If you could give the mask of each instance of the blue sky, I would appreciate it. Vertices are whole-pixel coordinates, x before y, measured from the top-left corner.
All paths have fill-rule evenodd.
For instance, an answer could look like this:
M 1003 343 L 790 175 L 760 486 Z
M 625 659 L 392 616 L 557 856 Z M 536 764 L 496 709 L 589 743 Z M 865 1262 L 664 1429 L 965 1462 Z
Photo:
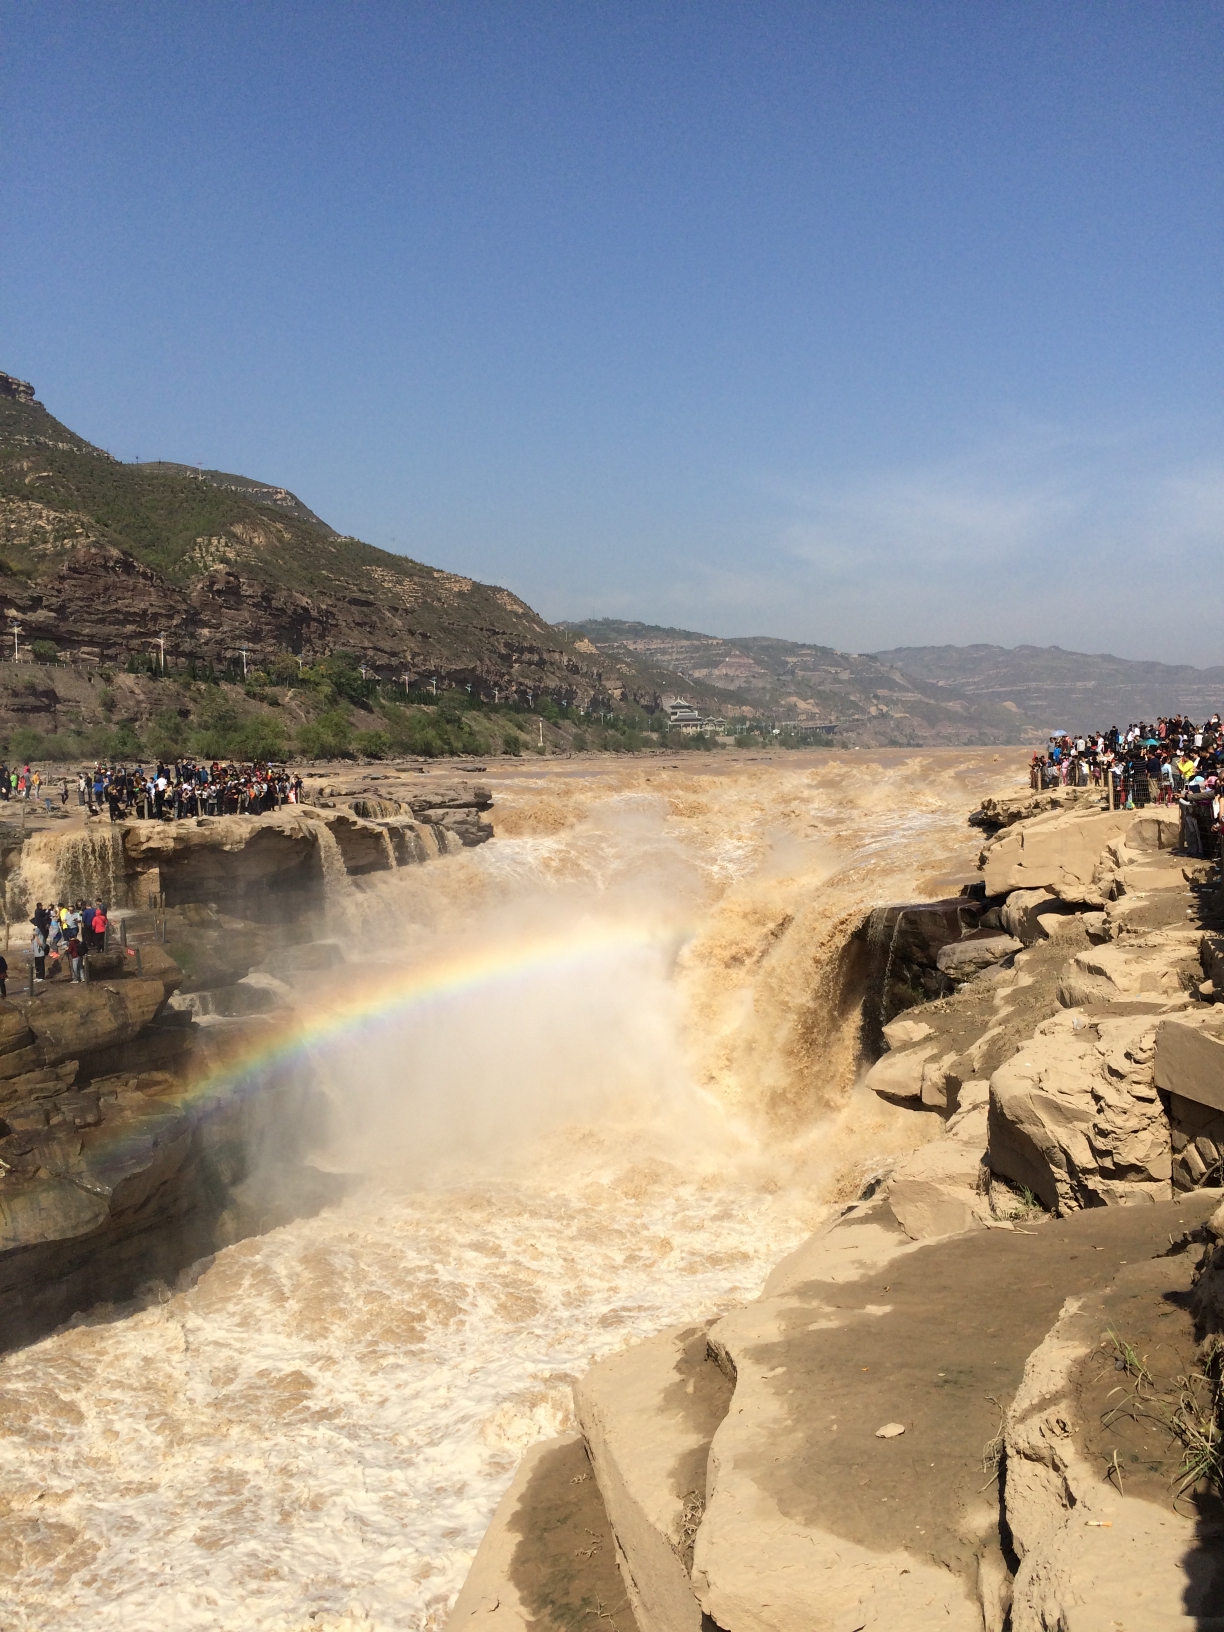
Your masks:
M 735 633 L 770 633 L 858 650 L 929 642 L 1024 641 L 1206 664 L 1224 661 L 1224 459 L 1221 358 L 1224 8 L 1218 3 L 869 0 L 763 4 L 512 3 L 73 5 L 0 5 L 5 51 L 1 368 L 33 381 L 52 412 L 120 457 L 195 460 L 288 485 L 338 528 L 442 566 L 508 585 L 551 618 L 607 614 Z

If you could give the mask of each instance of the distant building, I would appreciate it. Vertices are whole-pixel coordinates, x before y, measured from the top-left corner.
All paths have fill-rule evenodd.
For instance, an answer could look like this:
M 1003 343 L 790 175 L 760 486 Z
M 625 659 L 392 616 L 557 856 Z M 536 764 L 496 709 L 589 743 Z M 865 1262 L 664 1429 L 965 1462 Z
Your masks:
M 720 718 L 703 716 L 696 707 L 681 699 L 675 699 L 666 703 L 670 729 L 677 729 L 687 736 L 703 734 L 720 734 L 725 728 L 725 722 Z

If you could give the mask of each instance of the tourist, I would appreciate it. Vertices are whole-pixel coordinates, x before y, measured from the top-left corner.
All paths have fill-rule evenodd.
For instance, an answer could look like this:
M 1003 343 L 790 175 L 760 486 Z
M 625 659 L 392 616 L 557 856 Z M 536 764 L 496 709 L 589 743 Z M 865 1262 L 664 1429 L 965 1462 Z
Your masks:
M 96 950 L 104 952 L 107 927 L 106 908 L 100 899 L 96 901 L 92 923 L 92 931 Z
M 7 960 L 0 954 L 0 999 L 7 999 L 7 979 L 8 969 Z
M 81 941 L 75 933 L 68 939 L 67 948 L 71 969 L 71 978 L 74 983 L 82 983 L 84 978 L 83 973 L 83 949 Z
M 46 975 L 46 965 L 47 943 L 42 929 L 36 921 L 31 939 L 31 951 L 34 968 L 34 978 L 39 981 L 45 981 Z

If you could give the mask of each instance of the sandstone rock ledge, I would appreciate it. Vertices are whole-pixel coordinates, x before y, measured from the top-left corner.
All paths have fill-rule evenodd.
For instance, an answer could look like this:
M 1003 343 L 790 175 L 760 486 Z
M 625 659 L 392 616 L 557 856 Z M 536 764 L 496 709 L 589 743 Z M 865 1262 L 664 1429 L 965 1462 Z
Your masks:
M 184 1267 L 237 1238 L 318 1208 L 334 1197 L 336 1184 L 302 1160 L 323 1106 L 307 1074 L 288 1081 L 269 1074 L 257 1083 L 227 1079 L 220 1066 L 249 1047 L 270 1024 L 267 997 L 252 969 L 265 940 L 198 908 L 189 949 L 198 953 L 196 978 L 220 975 L 221 986 L 201 993 L 209 1019 L 198 1025 L 179 994 L 188 977 L 163 945 L 153 938 L 152 916 L 131 915 L 131 953 L 89 955 L 90 983 L 57 982 L 0 1003 L 0 1351 L 34 1340 L 71 1316 L 102 1302 L 126 1300 L 145 1281 L 172 1281 Z M 241 1018 L 216 1019 L 212 1000 L 247 987 L 264 1002 L 218 1004 Z M 327 954 L 327 944 L 296 949 L 309 962 Z M 229 939 L 228 958 L 217 958 L 216 942 Z
M 880 918 L 891 977 L 901 937 L 911 975 L 867 984 L 867 1007 L 910 1001 L 903 1014 L 865 1013 L 864 1036 L 885 1048 L 866 1079 L 882 1096 L 942 1122 L 942 1133 L 871 1180 L 860 1199 L 775 1268 L 759 1301 L 707 1325 L 666 1332 L 592 1368 L 574 1399 L 631 1607 L 644 1632 L 920 1632 L 935 1628 L 982 1632 L 1224 1632 L 1224 1474 L 1186 1478 L 1187 1400 L 1197 1401 L 1199 1427 L 1224 1437 L 1224 1243 L 1224 1004 L 1224 936 L 1210 870 L 1177 854 L 1177 827 L 1165 811 L 1105 812 L 1080 799 L 1003 822 L 983 853 L 986 892 Z M 503 1526 L 472 1566 L 488 1605 L 520 1559 Z M 516 1535 L 534 1534 L 529 1488 L 514 1492 Z M 471 1618 L 467 1588 L 451 1626 Z
M 103 892 L 111 905 L 144 908 L 151 896 L 170 906 L 223 902 L 237 916 L 263 920 L 289 917 L 324 898 L 329 881 L 387 872 L 480 845 L 493 837 L 493 826 L 484 818 L 493 801 L 490 791 L 481 784 L 453 783 L 429 788 L 416 802 L 354 800 L 347 809 L 330 802 L 290 806 L 262 815 L 203 816 L 175 821 L 133 820 L 113 825 L 97 817 L 86 828 L 35 834 L 0 858 L 11 920 L 23 918 L 37 895 L 74 899 Z

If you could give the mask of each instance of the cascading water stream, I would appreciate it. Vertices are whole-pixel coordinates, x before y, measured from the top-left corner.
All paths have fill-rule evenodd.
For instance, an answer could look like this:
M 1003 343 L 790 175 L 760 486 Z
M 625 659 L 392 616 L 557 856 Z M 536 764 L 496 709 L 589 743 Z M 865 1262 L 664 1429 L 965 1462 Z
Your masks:
M 326 870 L 335 840 L 320 843 L 331 903 L 356 932 L 343 991 L 360 992 L 372 961 L 403 967 L 403 1002 L 309 1047 L 310 1065 L 329 1086 L 336 1117 L 319 1163 L 362 1179 L 339 1206 L 231 1247 L 129 1310 L 99 1311 L 0 1363 L 0 1607 L 5 1630 L 248 1628 L 276 1632 L 440 1627 L 497 1497 L 526 1445 L 571 1424 L 570 1383 L 593 1359 L 663 1326 L 703 1317 L 755 1295 L 770 1267 L 887 1153 L 913 1143 L 915 1120 L 854 1088 L 858 1023 L 852 931 L 879 900 L 916 898 L 929 874 L 970 865 L 965 768 L 911 755 L 884 764 L 830 755 L 692 771 L 644 762 L 567 777 L 517 773 L 496 789 L 494 844 L 353 882 Z M 977 773 L 982 793 L 999 785 L 999 770 L 984 754 Z M 868 816 L 879 825 L 868 844 L 844 835 Z

